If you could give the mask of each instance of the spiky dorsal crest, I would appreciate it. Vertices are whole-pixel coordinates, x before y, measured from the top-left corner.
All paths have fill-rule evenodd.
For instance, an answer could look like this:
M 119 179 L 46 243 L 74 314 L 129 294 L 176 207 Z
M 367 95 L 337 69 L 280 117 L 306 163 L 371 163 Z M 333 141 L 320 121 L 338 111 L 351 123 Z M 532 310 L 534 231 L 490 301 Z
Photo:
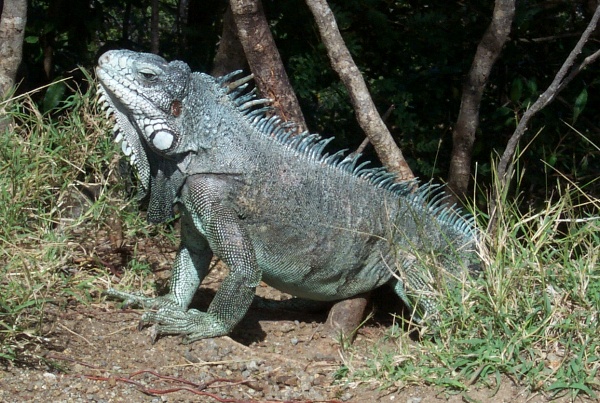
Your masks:
M 334 138 L 323 138 L 318 134 L 312 134 L 307 131 L 298 134 L 294 123 L 284 121 L 276 115 L 270 116 L 266 113 L 273 110 L 269 105 L 271 100 L 257 97 L 256 87 L 248 91 L 249 83 L 253 80 L 253 75 L 244 76 L 235 80 L 233 79 L 243 73 L 238 70 L 216 79 L 217 82 L 229 97 L 236 107 L 260 133 L 273 139 L 289 149 L 317 163 L 325 164 L 361 179 L 367 181 L 376 187 L 390 192 L 416 207 L 420 207 L 445 224 L 470 237 L 476 238 L 475 220 L 473 216 L 464 214 L 456 205 L 449 206 L 445 201 L 448 197 L 441 185 L 430 183 L 421 184 L 417 179 L 397 182 L 396 175 L 381 167 L 368 168 L 369 161 L 358 163 L 362 154 L 356 153 L 347 154 L 347 149 L 338 151 L 330 155 L 324 152 L 325 148 Z

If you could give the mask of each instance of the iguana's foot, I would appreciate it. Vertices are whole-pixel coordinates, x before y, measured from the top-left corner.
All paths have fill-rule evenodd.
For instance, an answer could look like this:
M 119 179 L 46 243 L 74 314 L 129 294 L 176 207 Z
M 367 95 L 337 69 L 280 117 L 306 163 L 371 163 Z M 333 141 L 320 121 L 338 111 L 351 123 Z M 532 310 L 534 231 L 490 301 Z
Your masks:
M 131 306 L 140 307 L 147 310 L 156 310 L 155 312 L 151 311 L 147 311 L 143 314 L 138 327 L 140 329 L 148 324 L 154 324 L 152 331 L 152 342 L 154 343 L 160 335 L 167 334 L 179 334 L 184 335 L 184 343 L 189 343 L 200 339 L 220 336 L 228 334 L 232 330 L 215 316 L 210 314 L 193 309 L 186 310 L 174 301 L 170 294 L 158 297 L 147 297 L 120 291 L 113 289 L 109 289 L 104 294 L 124 301 L 124 306 Z
M 138 326 L 142 327 L 147 324 L 154 324 L 152 331 L 152 341 L 155 342 L 158 337 L 163 334 L 180 334 L 184 336 L 184 343 L 190 343 L 201 339 L 221 336 L 229 334 L 231 330 L 229 327 L 215 316 L 208 313 L 199 311 L 195 309 L 190 309 L 187 311 L 176 310 L 166 307 L 154 312 L 148 312 L 144 313 Z

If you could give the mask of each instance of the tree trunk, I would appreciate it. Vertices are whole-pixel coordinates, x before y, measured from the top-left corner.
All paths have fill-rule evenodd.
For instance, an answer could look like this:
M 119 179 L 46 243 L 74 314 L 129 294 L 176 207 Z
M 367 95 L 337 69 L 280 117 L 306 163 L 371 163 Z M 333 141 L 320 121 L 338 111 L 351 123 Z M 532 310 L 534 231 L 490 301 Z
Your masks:
M 3 2 L 1 9 L 0 20 L 0 102 L 4 101 L 10 94 L 14 87 L 18 68 L 22 59 L 22 50 L 27 14 L 27 0 L 11 0 Z M 0 103 L 0 131 L 4 131 L 10 122 L 6 119 L 4 104 Z
M 243 48 L 257 86 L 262 95 L 273 100 L 273 106 L 282 119 L 296 123 L 300 131 L 306 130 L 306 124 L 296 96 L 291 86 L 280 56 L 269 28 L 260 0 L 230 0 L 230 5 L 238 36 Z
M 397 174 L 400 179 L 410 179 L 414 176 L 401 151 L 394 141 L 389 131 L 385 125 L 376 109 L 363 78 L 343 40 L 332 11 L 325 0 L 305 0 L 309 7 L 316 21 L 321 38 L 327 50 L 328 55 L 333 68 L 337 72 L 349 93 L 359 124 L 373 145 L 378 157 L 388 170 Z
M 213 67 L 211 71 L 211 75 L 218 77 L 236 70 L 244 69 L 247 65 L 246 57 L 241 43 L 237 35 L 235 23 L 232 16 L 231 7 L 228 6 L 223 18 L 223 26 L 222 33 L 214 60 Z
M 471 166 L 472 150 L 479 121 L 479 113 L 482 96 L 490 75 L 491 70 L 509 36 L 515 11 L 515 0 L 496 0 L 491 23 L 484 34 L 479 44 L 468 76 L 464 82 L 460 110 L 453 133 L 453 146 L 448 179 L 448 187 L 453 198 L 465 198 L 471 175 Z

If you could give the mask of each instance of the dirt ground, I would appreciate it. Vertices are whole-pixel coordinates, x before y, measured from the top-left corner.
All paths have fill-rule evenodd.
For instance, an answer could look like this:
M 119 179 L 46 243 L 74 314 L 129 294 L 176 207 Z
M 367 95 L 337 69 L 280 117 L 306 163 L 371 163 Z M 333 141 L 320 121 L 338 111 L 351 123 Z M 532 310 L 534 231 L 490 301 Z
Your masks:
M 398 402 L 415 403 L 438 402 L 544 402 L 549 400 L 541 394 L 533 394 L 504 377 L 498 392 L 490 388 L 474 388 L 462 394 L 432 386 L 396 383 L 385 387 L 381 380 L 348 381 L 334 376 L 345 364 L 355 369 L 364 368 L 375 347 L 393 352 L 396 345 L 382 337 L 391 322 L 389 314 L 380 314 L 360 329 L 350 352 L 342 350 L 339 342 L 325 333 L 326 314 L 308 314 L 253 308 L 231 336 L 199 341 L 186 345 L 176 336 L 162 336 L 155 344 L 151 343 L 150 328 L 136 329 L 142 311 L 130 309 L 120 309 L 118 302 L 108 301 L 93 305 L 83 305 L 74 300 L 63 309 L 48 303 L 45 321 L 47 325 L 46 342 L 34 353 L 45 356 L 46 364 L 0 368 L 0 402 L 311 402 Z M 194 305 L 199 309 L 206 309 L 226 271 L 218 264 L 202 285 Z M 282 299 L 282 293 L 262 284 L 257 291 L 259 295 L 274 299 Z M 160 267 L 168 267 L 173 255 L 173 250 L 152 257 Z M 93 253 L 109 261 L 110 242 L 98 242 L 107 249 L 96 248 Z M 142 253 L 157 249 L 155 245 L 137 244 L 137 252 Z M 168 271 L 158 271 L 159 281 L 166 282 Z M 102 238 L 110 235 L 98 234 Z

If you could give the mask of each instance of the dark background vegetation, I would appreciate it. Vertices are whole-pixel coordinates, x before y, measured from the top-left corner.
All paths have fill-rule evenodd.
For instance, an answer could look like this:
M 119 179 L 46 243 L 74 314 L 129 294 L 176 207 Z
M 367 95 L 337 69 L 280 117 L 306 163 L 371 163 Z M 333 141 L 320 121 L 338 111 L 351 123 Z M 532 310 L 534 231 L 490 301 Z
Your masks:
M 416 175 L 425 180 L 445 181 L 450 160 L 452 128 L 459 110 L 463 80 L 472 62 L 475 50 L 491 18 L 494 1 L 345 0 L 330 2 L 346 43 L 363 74 L 381 115 L 393 108 L 386 122 Z M 493 70 L 481 105 L 481 119 L 473 154 L 475 181 L 485 189 L 492 180 L 491 158 L 501 154 L 521 115 L 551 81 L 586 26 L 596 6 L 595 1 L 519 0 L 510 38 Z M 26 91 L 70 75 L 85 86 L 77 66 L 92 69 L 99 54 L 110 48 L 126 48 L 148 52 L 151 47 L 151 3 L 139 0 L 32 0 L 29 5 L 19 91 Z M 546 200 L 568 179 L 587 186 L 586 191 L 599 195 L 600 186 L 593 182 L 600 174 L 600 151 L 590 143 L 600 145 L 599 94 L 598 66 L 593 65 L 576 77 L 551 105 L 535 116 L 520 147 L 529 146 L 518 163 L 519 172 L 525 172 L 522 187 L 526 203 Z M 308 8 L 302 0 L 272 1 L 264 0 L 264 9 L 293 87 L 298 96 L 310 130 L 337 138 L 333 147 L 355 150 L 365 137 L 357 124 L 345 89 L 332 69 Z M 180 0 L 159 1 L 159 53 L 166 58 L 184 60 L 195 70 L 210 72 L 221 32 L 227 2 L 212 0 L 189 0 L 187 22 L 179 17 Z M 38 95 L 45 111 L 57 107 L 70 91 L 68 83 L 55 85 Z M 584 56 L 597 49 L 598 37 L 596 33 L 585 47 Z M 366 148 L 366 154 L 373 159 L 372 149 Z

